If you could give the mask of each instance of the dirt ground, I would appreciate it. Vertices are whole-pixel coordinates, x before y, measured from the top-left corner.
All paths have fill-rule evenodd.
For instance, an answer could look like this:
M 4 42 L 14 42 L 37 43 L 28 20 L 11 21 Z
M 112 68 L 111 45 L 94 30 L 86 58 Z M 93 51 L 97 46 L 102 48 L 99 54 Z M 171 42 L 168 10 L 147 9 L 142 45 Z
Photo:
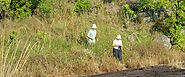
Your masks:
M 87 76 L 88 77 L 185 77 L 185 69 L 177 69 L 177 68 L 165 65 L 157 65 L 159 66 L 154 66 L 142 68 L 134 69 L 130 69 L 117 72 L 114 72 L 102 74 L 97 75 Z

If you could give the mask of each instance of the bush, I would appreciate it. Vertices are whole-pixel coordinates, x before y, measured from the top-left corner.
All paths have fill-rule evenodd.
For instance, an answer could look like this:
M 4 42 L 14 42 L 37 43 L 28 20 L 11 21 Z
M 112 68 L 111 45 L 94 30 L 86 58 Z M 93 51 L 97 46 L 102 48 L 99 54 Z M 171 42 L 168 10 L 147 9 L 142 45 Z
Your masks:
M 0 19 L 2 19 L 6 17 L 6 13 L 7 13 L 10 2 L 11 1 L 6 0 L 4 1 L 0 1 Z
M 30 1 L 26 0 L 13 0 L 10 2 L 10 6 L 9 11 L 10 9 L 9 13 L 10 17 L 14 19 L 15 18 L 21 18 L 29 16 L 32 14 L 31 11 L 30 6 L 31 8 L 31 4 L 32 5 Z
M 137 14 L 132 10 L 131 9 L 129 5 L 128 4 L 124 4 L 121 9 L 119 13 L 120 15 L 118 16 L 120 16 L 123 21 L 124 19 L 125 24 L 126 22 L 127 21 L 135 21 L 137 17 Z M 126 19 L 126 20 L 125 21 L 125 19 Z
M 46 17 L 50 17 L 51 16 L 50 13 L 51 15 L 54 11 L 54 9 L 52 5 L 51 6 L 51 1 L 45 0 L 41 0 L 39 5 L 38 6 L 39 11 L 41 14 L 41 16 Z
M 47 13 L 52 13 L 53 9 L 52 11 L 52 7 L 53 6 L 49 5 L 49 0 L 47 4 L 46 2 L 48 1 L 42 0 L 13 0 L 9 1 L 7 0 L 5 1 L 0 1 L 0 19 L 2 19 L 6 17 L 15 19 L 19 18 L 17 19 L 21 18 L 22 20 L 22 18 L 30 16 L 34 14 L 35 10 L 35 9 L 39 8 L 41 10 L 40 12 L 45 16 L 49 14 Z
M 179 49 L 184 49 L 184 46 L 183 48 L 185 41 L 185 40 L 184 36 L 181 31 L 182 31 L 183 28 L 182 27 L 181 23 L 184 22 L 185 18 L 185 12 L 184 14 L 185 8 L 185 4 L 184 6 L 185 1 L 179 0 L 181 1 L 177 0 L 173 1 L 169 0 L 151 1 L 145 0 L 140 0 L 140 5 L 139 9 L 142 11 L 149 12 L 151 18 L 152 17 L 154 20 L 158 17 L 155 17 L 156 12 L 157 13 L 160 14 L 160 12 L 162 12 L 168 17 L 161 17 L 163 18 L 158 21 L 163 22 L 161 21 L 165 20 L 165 23 L 160 25 L 164 25 L 162 26 L 156 27 L 156 29 L 162 30 L 159 32 L 163 32 L 163 33 L 171 38 L 171 42 L 173 45 L 177 45 L 177 47 L 181 48 Z M 159 14 L 158 16 L 160 16 Z
M 182 31 L 182 26 L 180 25 L 174 24 L 172 28 L 170 28 L 170 30 L 172 41 L 173 44 L 177 45 L 178 48 L 183 49 L 184 49 L 185 40 L 185 36 L 184 35 L 181 31 Z
M 169 10 L 173 10 L 173 11 L 169 17 L 169 18 L 164 19 L 167 21 L 165 22 L 169 24 L 166 25 L 171 24 L 173 25 L 170 27 L 170 36 L 172 40 L 171 39 L 172 43 L 172 44 L 177 45 L 177 47 L 183 50 L 184 50 L 185 41 L 185 37 L 183 33 L 182 32 L 183 28 L 181 24 L 183 21 L 184 23 L 185 17 L 185 13 L 182 11 L 185 11 L 185 4 L 184 6 L 185 1 L 173 1 L 175 2 L 170 2 L 174 4 L 170 6 L 176 6 L 176 8 L 172 8 Z
M 78 0 L 75 5 L 75 7 L 74 11 L 79 14 L 82 13 L 89 12 L 91 7 L 91 4 L 89 0 Z

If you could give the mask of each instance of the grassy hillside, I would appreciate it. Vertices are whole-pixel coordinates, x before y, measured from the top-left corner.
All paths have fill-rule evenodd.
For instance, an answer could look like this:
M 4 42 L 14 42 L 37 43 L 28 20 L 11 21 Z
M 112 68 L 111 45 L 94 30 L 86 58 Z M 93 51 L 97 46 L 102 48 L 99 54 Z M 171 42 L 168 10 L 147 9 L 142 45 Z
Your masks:
M 184 62 L 185 56 L 184 52 L 174 46 L 170 50 L 163 48 L 164 47 L 153 40 L 163 33 L 157 32 L 151 34 L 150 31 L 155 22 L 145 23 L 144 21 L 136 22 L 131 22 L 127 24 L 127 28 L 125 28 L 124 20 L 119 18 L 121 17 L 117 13 L 121 7 L 120 5 L 126 2 L 121 0 L 119 2 L 105 3 L 100 0 L 95 0 L 91 2 L 92 6 L 99 5 L 98 11 L 86 12 L 82 14 L 78 14 L 74 12 L 75 6 L 75 0 L 68 1 L 66 0 L 54 0 L 49 3 L 54 9 L 52 13 L 47 17 L 43 16 L 36 11 L 39 14 L 34 14 L 30 16 L 19 19 L 15 19 L 5 18 L 0 21 L 1 42 L 0 40 L 1 56 L 1 77 L 15 76 L 18 77 L 22 76 L 25 77 L 33 76 L 34 77 L 48 77 L 52 76 L 56 77 L 65 76 L 78 76 L 96 74 L 106 72 L 110 72 L 122 70 L 129 68 L 133 68 L 149 66 L 161 64 L 167 64 L 172 65 L 178 67 L 182 67 L 181 62 Z M 112 42 L 115 38 L 117 34 L 121 34 L 123 43 L 123 64 L 121 64 L 115 60 L 112 54 Z M 87 43 L 86 35 L 88 31 L 94 23 L 97 24 L 97 40 L 95 45 L 89 46 Z M 137 38 L 134 42 L 128 41 L 127 37 L 132 34 L 136 34 Z

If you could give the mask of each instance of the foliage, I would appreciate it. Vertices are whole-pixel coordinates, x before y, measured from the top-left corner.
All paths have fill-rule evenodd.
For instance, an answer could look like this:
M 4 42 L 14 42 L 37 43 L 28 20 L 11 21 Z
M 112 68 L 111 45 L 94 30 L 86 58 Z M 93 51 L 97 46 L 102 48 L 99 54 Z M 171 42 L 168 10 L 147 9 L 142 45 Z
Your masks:
M 170 30 L 172 41 L 173 44 L 177 45 L 178 48 L 184 49 L 185 39 L 185 37 L 183 33 L 182 32 L 182 26 L 180 25 L 174 24 L 172 28 L 170 28 Z
M 10 4 L 10 8 L 8 9 L 10 9 L 9 13 L 10 17 L 15 18 L 21 18 L 26 17 L 31 15 L 31 11 L 30 6 L 31 8 L 31 2 L 27 0 L 19 0 L 21 1 L 17 0 L 11 0 Z
M 132 10 L 131 9 L 129 5 L 130 4 L 126 4 L 124 6 L 123 4 L 121 11 L 120 12 L 121 16 L 120 14 L 121 19 L 125 20 L 126 18 L 126 21 L 133 21 L 137 18 L 137 14 Z
M 163 9 L 163 6 L 166 4 L 164 3 L 169 1 L 165 0 L 157 0 L 159 1 L 151 0 L 140 0 L 139 2 L 140 6 L 138 7 L 140 12 L 146 12 L 155 22 L 156 18 L 157 20 L 160 15 Z
M 41 0 L 39 5 L 38 6 L 39 11 L 40 11 L 42 16 L 47 17 L 51 16 L 50 13 L 51 15 L 54 11 L 54 9 L 50 2 L 52 1 L 45 0 Z
M 165 30 L 171 32 L 169 33 L 164 31 L 160 31 L 162 32 L 166 35 L 170 36 L 170 37 L 172 40 L 172 44 L 174 44 L 178 46 L 179 48 L 183 48 L 183 46 L 185 42 L 183 35 L 184 36 L 181 32 L 182 30 L 182 25 L 180 23 L 184 22 L 185 16 L 185 12 L 184 14 L 185 8 L 185 4 L 184 6 L 185 1 L 181 0 L 172 0 L 174 1 L 168 0 L 159 0 L 157 1 L 153 0 L 155 1 L 144 0 L 140 0 L 140 5 L 139 9 L 142 11 L 150 12 L 149 13 L 149 14 L 155 21 L 156 16 L 155 15 L 161 16 L 160 14 L 166 14 L 162 16 L 162 19 L 161 21 L 165 20 L 165 24 L 162 25 L 167 26 L 163 28 L 168 28 L 168 30 L 164 29 L 160 29 L 163 30 Z M 168 17 L 163 17 L 163 16 L 167 16 Z
M 12 31 L 9 36 L 9 40 L 10 42 L 8 43 L 12 43 L 16 41 L 17 36 L 17 32 L 16 31 Z
M 51 7 L 50 3 L 46 3 L 46 0 L 7 0 L 3 1 L 0 1 L 0 6 L 1 4 L 0 8 L 1 18 L 6 17 L 15 19 L 19 18 L 23 19 L 22 18 L 30 16 L 34 14 L 35 10 L 35 9 L 39 8 L 41 11 L 39 12 L 43 13 L 43 16 L 48 16 L 49 13 L 52 13 L 53 9 L 52 11 L 52 5 Z
M 169 18 L 166 19 L 166 22 L 169 24 L 167 25 L 172 24 L 172 27 L 170 27 L 170 36 L 172 40 L 172 44 L 177 45 L 178 48 L 183 49 L 184 49 L 185 41 L 185 37 L 183 33 L 182 32 L 183 28 L 181 24 L 181 22 L 184 22 L 185 18 L 185 13 L 182 11 L 185 11 L 185 10 L 184 6 L 185 8 L 184 1 L 176 1 L 172 2 L 173 5 L 171 6 L 176 6 L 175 8 L 171 8 L 171 10 L 174 10 L 171 14 Z
M 0 2 L 0 19 L 4 18 L 5 17 L 8 10 L 8 9 L 10 2 L 9 0 L 3 0 L 1 1 Z
M 75 5 L 75 7 L 74 11 L 79 14 L 82 13 L 89 12 L 91 7 L 91 5 L 89 0 L 78 0 Z

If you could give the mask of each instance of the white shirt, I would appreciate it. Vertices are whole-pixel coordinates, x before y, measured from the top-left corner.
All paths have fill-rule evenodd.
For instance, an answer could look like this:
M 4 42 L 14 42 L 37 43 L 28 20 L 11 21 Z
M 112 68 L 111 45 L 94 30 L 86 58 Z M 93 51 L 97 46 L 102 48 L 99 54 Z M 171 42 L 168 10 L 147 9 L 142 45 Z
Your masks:
M 122 41 L 120 40 L 115 39 L 113 42 L 113 45 L 115 49 L 119 49 L 119 46 L 122 46 Z
M 95 30 L 91 29 L 90 29 L 87 35 L 87 36 L 93 40 L 96 38 L 96 30 L 94 29 Z

